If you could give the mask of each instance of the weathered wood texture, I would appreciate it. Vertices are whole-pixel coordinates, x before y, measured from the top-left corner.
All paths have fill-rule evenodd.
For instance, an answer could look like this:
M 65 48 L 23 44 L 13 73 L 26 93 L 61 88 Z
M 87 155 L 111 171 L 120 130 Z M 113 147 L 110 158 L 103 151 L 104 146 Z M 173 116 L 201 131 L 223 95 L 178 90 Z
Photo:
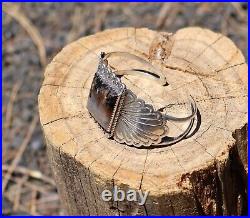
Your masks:
M 247 65 L 241 52 L 230 39 L 224 36 L 203 28 L 188 28 L 182 29 L 171 35 L 160 33 L 146 29 L 120 28 L 102 32 L 94 35 L 82 38 L 66 46 L 53 60 L 47 67 L 43 84 L 39 96 L 39 106 L 40 118 L 47 145 L 50 162 L 62 201 L 69 214 L 102 215 L 181 215 L 206 214 L 219 215 L 246 214 L 247 208 L 247 76 Z M 146 78 L 133 76 L 126 76 L 122 79 L 132 91 L 136 93 L 147 102 L 153 104 L 156 108 L 173 115 L 180 116 L 190 114 L 189 95 L 193 96 L 198 105 L 200 122 L 196 124 L 198 130 L 191 137 L 169 147 L 149 150 L 133 148 L 116 142 L 105 137 L 103 132 L 89 115 L 86 106 L 90 85 L 98 63 L 98 56 L 101 51 L 127 51 L 148 59 L 166 75 L 169 86 L 160 86 L 155 82 Z M 150 191 L 146 204 L 142 207 L 133 202 L 104 202 L 101 198 L 101 192 L 105 189 L 111 190 L 115 184 L 124 190 L 130 189 Z M 118 69 L 127 69 L 133 67 L 141 67 L 134 60 L 114 58 L 112 65 Z M 170 135 L 186 127 L 179 124 L 175 126 L 170 123 Z

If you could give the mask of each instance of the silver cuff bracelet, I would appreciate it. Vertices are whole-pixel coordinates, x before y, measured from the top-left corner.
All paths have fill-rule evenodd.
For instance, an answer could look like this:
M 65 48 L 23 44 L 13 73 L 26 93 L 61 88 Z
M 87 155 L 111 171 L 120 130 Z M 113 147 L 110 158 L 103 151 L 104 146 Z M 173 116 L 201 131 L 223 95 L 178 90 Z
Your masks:
M 148 147 L 167 146 L 178 142 L 186 137 L 192 128 L 197 111 L 196 103 L 192 100 L 191 105 L 192 113 L 190 116 L 179 118 L 160 113 L 160 111 L 154 110 L 153 106 L 144 102 L 143 100 L 138 98 L 131 90 L 127 89 L 125 85 L 118 76 L 140 74 L 151 77 L 158 80 L 162 85 L 166 84 L 166 80 L 164 76 L 158 73 L 139 69 L 124 70 L 118 71 L 113 71 L 109 65 L 107 59 L 112 56 L 124 56 L 137 60 L 146 65 L 152 66 L 150 63 L 139 57 L 125 52 L 116 52 L 106 53 L 102 52 L 97 70 L 94 76 L 91 87 L 87 104 L 88 111 L 98 124 L 102 127 L 109 137 L 120 143 L 124 143 L 131 146 L 140 147 Z M 168 137 L 168 128 L 167 123 L 168 121 L 179 122 L 185 122 L 189 121 L 189 124 L 185 131 L 176 137 Z

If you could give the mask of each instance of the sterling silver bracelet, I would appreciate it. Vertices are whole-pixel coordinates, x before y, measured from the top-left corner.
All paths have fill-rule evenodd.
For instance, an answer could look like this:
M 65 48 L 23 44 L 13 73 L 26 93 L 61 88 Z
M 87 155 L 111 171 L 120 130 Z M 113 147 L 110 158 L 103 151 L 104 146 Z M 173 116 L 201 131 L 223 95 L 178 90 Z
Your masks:
M 185 138 L 192 129 L 197 112 L 197 107 L 195 102 L 192 98 L 191 106 L 192 114 L 186 117 L 181 117 L 181 118 L 170 116 L 154 109 L 152 105 L 145 103 L 145 101 L 137 97 L 131 90 L 127 89 L 125 84 L 121 82 L 119 76 L 128 75 L 135 75 L 140 74 L 157 80 L 161 84 L 163 85 L 167 83 L 165 76 L 157 72 L 137 69 L 113 71 L 109 65 L 108 58 L 112 56 L 125 56 L 129 58 L 132 58 L 152 68 L 153 68 L 151 64 L 145 60 L 135 55 L 125 52 L 114 52 L 106 53 L 102 52 L 100 56 L 98 67 L 93 79 L 87 104 L 87 108 L 90 114 L 109 136 L 118 142 L 137 147 L 148 147 L 167 146 L 176 143 Z M 176 137 L 168 137 L 168 121 L 179 122 L 185 122 L 189 121 L 189 124 L 185 131 Z

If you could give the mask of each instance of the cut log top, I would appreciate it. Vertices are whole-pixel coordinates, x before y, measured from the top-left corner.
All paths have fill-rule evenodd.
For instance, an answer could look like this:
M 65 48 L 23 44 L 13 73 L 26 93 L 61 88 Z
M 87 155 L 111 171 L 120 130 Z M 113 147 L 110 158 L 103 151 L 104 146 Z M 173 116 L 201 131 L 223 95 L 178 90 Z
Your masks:
M 109 30 L 90 36 L 82 38 L 66 46 L 53 60 L 47 67 L 43 84 L 39 96 L 39 106 L 40 118 L 45 137 L 49 146 L 72 158 L 79 164 L 87 168 L 97 181 L 103 184 L 113 181 L 118 186 L 124 185 L 133 189 L 147 190 L 154 196 L 188 190 L 192 188 L 188 175 L 198 172 L 202 174 L 208 169 L 214 169 L 215 164 L 224 163 L 229 157 L 229 150 L 237 144 L 233 134 L 235 130 L 242 129 L 247 122 L 247 67 L 243 55 L 229 38 L 206 29 L 192 27 L 182 29 L 173 34 L 159 33 L 148 29 L 122 28 Z M 196 102 L 199 112 L 199 120 L 194 127 L 192 136 L 169 147 L 152 149 L 139 149 L 118 143 L 111 139 L 106 138 L 103 131 L 89 114 L 86 107 L 90 86 L 99 61 L 98 57 L 101 51 L 107 52 L 118 51 L 125 51 L 137 55 L 149 61 L 166 76 L 169 85 L 163 86 L 149 79 L 139 76 L 125 76 L 121 78 L 125 85 L 146 102 L 152 104 L 155 109 L 160 109 L 165 113 L 179 117 L 190 114 L 191 112 L 189 101 L 191 95 Z M 134 60 L 123 58 L 114 58 L 110 60 L 111 65 L 118 69 L 141 68 Z M 176 135 L 188 125 L 179 123 L 174 124 L 169 122 L 169 136 Z

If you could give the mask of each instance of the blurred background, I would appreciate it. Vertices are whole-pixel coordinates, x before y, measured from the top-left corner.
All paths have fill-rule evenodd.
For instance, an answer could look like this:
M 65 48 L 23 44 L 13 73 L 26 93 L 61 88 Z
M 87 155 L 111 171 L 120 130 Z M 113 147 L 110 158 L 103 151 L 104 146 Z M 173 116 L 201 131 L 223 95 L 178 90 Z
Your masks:
M 46 149 L 40 126 L 37 105 L 37 98 L 43 78 L 43 73 L 47 63 L 67 44 L 81 37 L 101 31 L 108 28 L 129 26 L 134 27 L 145 27 L 161 31 L 174 32 L 180 28 L 190 26 L 201 26 L 222 33 L 232 39 L 241 50 L 247 59 L 247 24 L 248 20 L 247 13 L 248 7 L 247 3 L 19 3 L 4 3 L 2 14 L 2 40 L 3 54 L 2 64 L 3 68 L 2 85 L 2 128 L 3 132 L 2 141 L 2 184 L 3 199 L 2 214 L 11 215 L 29 214 L 34 215 L 64 215 L 56 189 L 46 155 Z

